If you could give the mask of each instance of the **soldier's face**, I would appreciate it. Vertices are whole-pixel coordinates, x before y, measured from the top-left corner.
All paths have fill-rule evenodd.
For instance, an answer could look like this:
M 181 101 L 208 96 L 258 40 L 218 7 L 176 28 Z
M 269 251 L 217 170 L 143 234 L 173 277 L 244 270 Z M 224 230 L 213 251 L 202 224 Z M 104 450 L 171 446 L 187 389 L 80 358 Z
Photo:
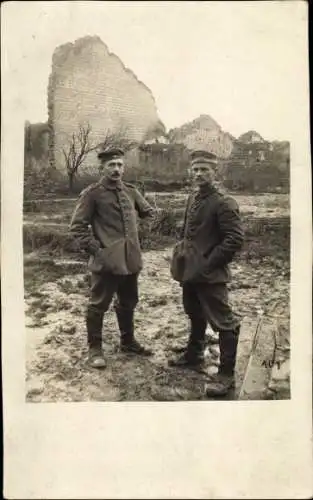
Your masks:
M 122 178 L 124 171 L 124 160 L 121 158 L 116 158 L 118 159 L 114 159 L 107 161 L 102 160 L 100 163 L 99 170 L 101 174 L 112 180 L 117 180 Z
M 192 181 L 198 186 L 206 185 L 207 184 L 211 184 L 214 180 L 215 174 L 213 166 L 207 163 L 198 163 L 196 164 L 191 166 L 189 171 Z

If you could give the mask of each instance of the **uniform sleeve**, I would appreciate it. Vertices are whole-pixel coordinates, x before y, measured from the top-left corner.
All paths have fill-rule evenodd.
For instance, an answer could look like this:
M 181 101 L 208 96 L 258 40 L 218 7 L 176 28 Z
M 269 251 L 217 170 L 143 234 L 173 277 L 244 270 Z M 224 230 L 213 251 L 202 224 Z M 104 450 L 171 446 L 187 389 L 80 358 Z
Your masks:
M 79 199 L 74 211 L 70 225 L 70 232 L 77 240 L 81 248 L 91 254 L 95 254 L 100 247 L 100 243 L 96 240 L 92 233 L 90 226 L 95 207 L 95 203 L 93 194 L 92 190 L 88 192 L 82 192 Z
M 140 218 L 150 217 L 154 216 L 155 210 L 147 201 L 141 194 L 137 189 L 134 190 L 135 200 L 135 205 L 136 211 L 137 211 Z
M 244 239 L 244 233 L 243 226 L 237 202 L 232 198 L 227 198 L 219 205 L 217 214 L 219 227 L 220 232 L 222 236 L 222 241 L 213 249 L 208 258 L 206 268 L 212 270 L 227 264 L 231 262 L 237 252 L 241 249 Z

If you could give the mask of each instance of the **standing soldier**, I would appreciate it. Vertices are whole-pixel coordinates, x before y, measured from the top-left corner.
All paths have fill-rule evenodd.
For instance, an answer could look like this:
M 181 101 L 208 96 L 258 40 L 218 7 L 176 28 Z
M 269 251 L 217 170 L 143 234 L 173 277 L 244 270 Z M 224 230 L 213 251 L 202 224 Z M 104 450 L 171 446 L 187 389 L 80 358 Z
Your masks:
M 204 151 L 194 151 L 191 155 L 190 175 L 196 187 L 195 191 L 188 198 L 182 235 L 182 239 L 174 248 L 171 270 L 173 278 L 182 284 L 184 310 L 192 323 L 188 344 L 183 355 L 169 364 L 184 367 L 201 366 L 204 360 L 205 338 L 207 323 L 219 334 L 220 364 L 218 372 L 205 389 L 208 396 L 226 395 L 235 383 L 234 374 L 240 323 L 239 316 L 232 311 L 228 301 L 227 283 L 230 279 L 229 264 L 242 246 L 244 234 L 237 204 L 234 199 L 221 193 L 214 185 L 214 180 L 217 163 L 217 155 Z
M 133 185 L 121 181 L 124 170 L 124 152 L 117 148 L 106 148 L 98 153 L 100 180 L 83 190 L 80 196 L 71 221 L 70 230 L 81 246 L 89 255 L 88 267 L 91 272 L 91 293 L 88 306 L 86 321 L 89 351 L 89 365 L 95 368 L 102 368 L 106 366 L 102 348 L 102 328 L 104 314 L 108 309 L 116 292 L 115 310 L 121 335 L 121 351 L 150 356 L 152 352 L 138 343 L 134 335 L 134 310 L 138 301 L 138 289 L 137 285 L 138 275 L 142 267 L 142 261 L 137 226 L 137 214 L 142 218 L 153 215 L 154 210 Z

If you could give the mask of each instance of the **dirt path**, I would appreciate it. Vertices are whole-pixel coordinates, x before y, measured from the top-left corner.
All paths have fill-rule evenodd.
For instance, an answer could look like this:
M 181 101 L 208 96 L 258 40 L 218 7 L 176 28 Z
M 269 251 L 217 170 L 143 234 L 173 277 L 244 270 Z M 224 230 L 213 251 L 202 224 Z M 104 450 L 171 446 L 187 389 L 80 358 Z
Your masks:
M 144 359 L 123 354 L 118 351 L 119 340 L 115 315 L 112 309 L 107 313 L 103 332 L 104 348 L 108 365 L 105 371 L 100 372 L 89 369 L 85 362 L 87 353 L 84 316 L 88 293 L 88 287 L 85 274 L 71 272 L 67 275 L 47 282 L 26 296 L 27 372 L 27 400 L 35 402 L 64 401 L 157 401 L 206 399 L 203 395 L 204 384 L 207 378 L 205 374 L 168 367 L 168 358 L 173 356 L 171 348 L 186 343 L 188 332 L 188 322 L 181 305 L 181 288 L 170 278 L 168 261 L 170 253 L 169 249 L 144 253 L 144 269 L 140 276 L 140 301 L 136 310 L 135 323 L 138 338 L 155 351 L 153 358 Z M 275 275 L 272 268 L 235 263 L 233 267 L 234 278 L 231 296 L 233 304 L 244 316 L 239 346 L 237 369 L 237 392 L 230 397 L 236 398 L 243 378 L 257 321 L 257 311 L 261 308 L 266 309 L 277 299 L 285 301 L 288 309 L 288 279 Z M 276 325 L 272 320 L 266 320 L 263 327 L 246 395 L 248 399 L 260 399 L 269 378 L 269 370 L 262 365 L 263 360 L 271 358 L 273 347 L 272 332 Z M 210 373 L 216 371 L 216 356 L 211 352 L 208 357 L 208 369 Z

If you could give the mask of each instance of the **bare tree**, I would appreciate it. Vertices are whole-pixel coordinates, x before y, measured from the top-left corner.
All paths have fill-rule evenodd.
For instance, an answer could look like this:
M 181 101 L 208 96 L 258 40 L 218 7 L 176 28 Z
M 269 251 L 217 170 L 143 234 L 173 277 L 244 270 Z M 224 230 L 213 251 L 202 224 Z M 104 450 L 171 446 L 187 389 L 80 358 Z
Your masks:
M 89 123 L 85 126 L 81 125 L 80 124 L 77 132 L 73 132 L 71 138 L 68 148 L 66 149 L 63 148 L 63 153 L 65 160 L 67 172 L 69 180 L 69 189 L 72 193 L 75 178 L 77 174 L 79 168 L 88 154 L 88 153 L 97 148 L 93 146 L 90 139 L 91 127 Z
M 72 193 L 75 178 L 81 165 L 89 153 L 100 148 L 113 147 L 119 147 L 126 151 L 135 147 L 136 147 L 137 143 L 129 139 L 128 129 L 125 125 L 121 124 L 117 130 L 113 130 L 108 129 L 100 142 L 95 145 L 91 140 L 91 131 L 92 129 L 89 123 L 86 126 L 80 125 L 77 132 L 73 132 L 67 149 L 63 148 L 63 152 L 69 181 L 69 189 Z

